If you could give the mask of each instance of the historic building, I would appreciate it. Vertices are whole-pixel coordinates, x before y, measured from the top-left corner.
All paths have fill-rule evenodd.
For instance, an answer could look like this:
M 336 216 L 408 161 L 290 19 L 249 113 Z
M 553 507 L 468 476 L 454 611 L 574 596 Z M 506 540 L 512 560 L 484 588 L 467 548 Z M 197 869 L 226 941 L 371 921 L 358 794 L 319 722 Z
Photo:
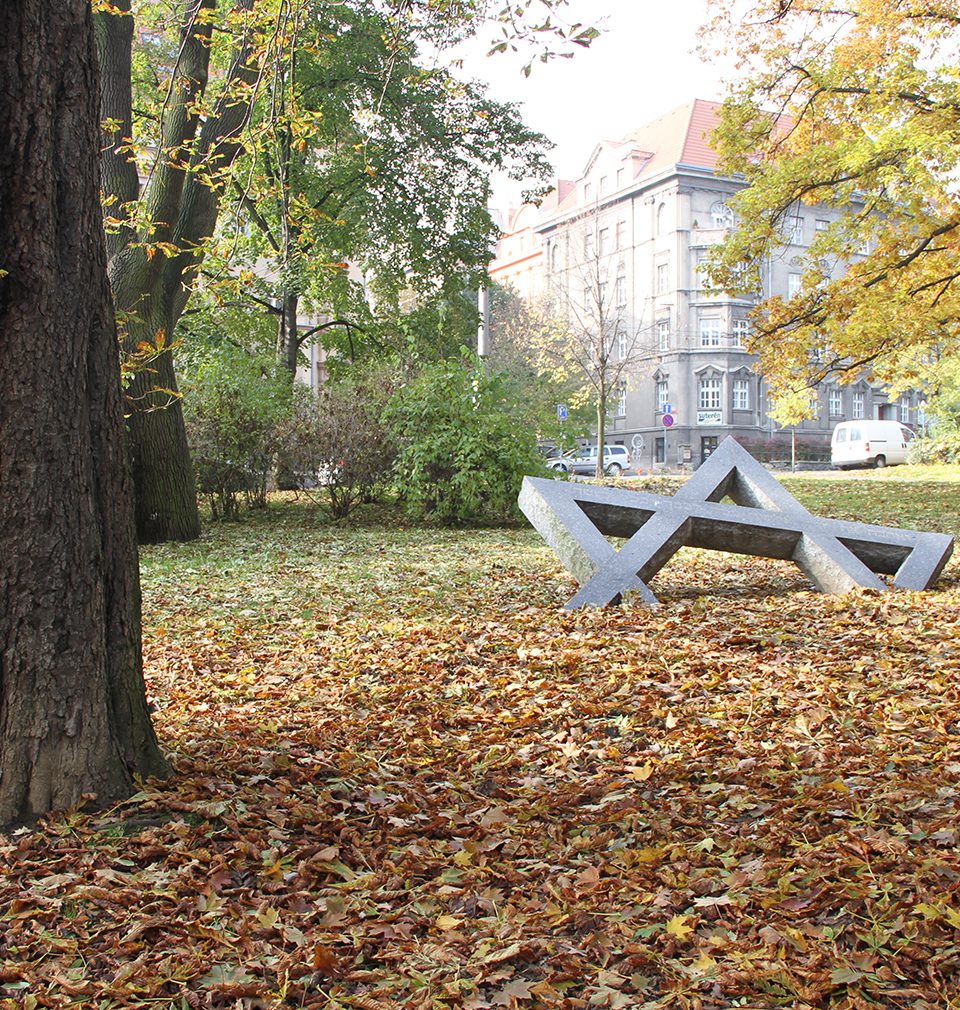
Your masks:
M 514 282 L 523 295 L 546 292 L 561 306 L 580 296 L 586 271 L 603 276 L 601 284 L 631 338 L 629 377 L 613 407 L 606 441 L 631 446 L 636 467 L 702 462 L 727 434 L 778 456 L 778 445 L 791 437 L 768 417 L 765 385 L 743 343 L 749 332 L 748 312 L 756 300 L 711 294 L 703 285 L 702 265 L 711 246 L 721 240 L 735 223 L 727 201 L 744 183 L 715 172 L 717 157 L 707 141 L 717 122 L 718 104 L 698 99 L 617 140 L 597 143 L 579 180 L 562 182 L 539 208 L 528 207 L 514 213 L 489 271 L 493 278 Z M 864 381 L 848 385 L 826 384 L 818 391 L 818 416 L 796 429 L 802 443 L 824 445 L 838 420 L 871 417 L 918 423 L 918 405 L 912 393 L 891 404 L 883 390 Z M 802 206 L 787 220 L 786 247 L 765 264 L 761 296 L 790 296 L 800 285 L 802 252 L 815 233 L 837 217 L 837 211 L 823 206 Z

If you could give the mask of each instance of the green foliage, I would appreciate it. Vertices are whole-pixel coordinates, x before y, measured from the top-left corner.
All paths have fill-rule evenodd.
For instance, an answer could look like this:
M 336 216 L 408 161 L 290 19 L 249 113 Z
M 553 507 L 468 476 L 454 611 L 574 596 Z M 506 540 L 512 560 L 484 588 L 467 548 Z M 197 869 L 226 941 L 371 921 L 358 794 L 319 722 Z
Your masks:
M 489 374 L 474 357 L 462 361 L 450 360 L 427 366 L 418 376 L 398 389 L 387 410 L 387 422 L 400 448 L 394 470 L 409 513 L 450 522 L 507 518 L 516 515 L 516 501 L 523 475 L 542 472 L 536 449 L 536 433 L 517 391 L 502 374 Z
M 277 367 L 271 357 L 249 354 L 229 343 L 215 350 L 201 350 L 194 354 L 184 375 L 184 415 L 195 466 L 199 493 L 208 500 L 213 519 L 237 519 L 242 501 L 251 507 L 265 504 L 267 487 L 282 424 L 290 409 L 290 384 L 277 374 Z
M 290 7 L 298 43 L 264 83 L 263 100 L 253 107 L 252 141 L 238 164 L 244 183 L 233 188 L 236 210 L 225 220 L 216 252 L 241 297 L 253 292 L 264 301 L 296 296 L 306 308 L 337 319 L 315 337 L 353 361 L 369 346 L 390 342 L 392 348 L 405 352 L 408 335 L 450 334 L 451 326 L 403 328 L 398 321 L 414 300 L 420 311 L 463 316 L 462 291 L 476 289 L 484 273 L 495 231 L 487 206 L 492 171 L 545 182 L 550 170 L 544 154 L 549 142 L 524 126 L 515 107 L 490 100 L 479 83 L 458 81 L 449 71 L 418 51 L 425 26 L 418 15 L 401 20 L 379 5 L 359 0 L 336 4 L 299 0 Z M 481 15 L 463 11 L 457 16 L 471 23 Z M 458 19 L 450 12 L 449 32 Z
M 801 259 L 804 284 L 792 298 L 769 298 L 754 315 L 754 348 L 772 385 L 791 388 L 820 379 L 830 371 L 869 376 L 888 383 L 916 385 L 928 370 L 924 365 L 960 357 L 960 286 L 956 263 L 960 209 L 956 179 L 960 164 L 960 87 L 954 57 L 960 37 L 956 3 L 924 5 L 857 0 L 834 7 L 793 0 L 751 0 L 747 5 L 717 0 L 718 26 L 750 70 L 725 106 L 717 138 L 722 170 L 742 176 L 749 185 L 733 200 L 739 227 L 712 260 L 711 278 L 724 289 L 746 293 L 757 289 L 764 262 L 784 253 L 790 217 L 816 204 L 830 208 L 831 224 L 817 229 L 802 252 L 793 248 L 786 255 Z
M 926 438 L 919 438 L 911 441 L 908 458 L 910 463 L 925 464 L 960 464 L 960 431 L 952 431 Z

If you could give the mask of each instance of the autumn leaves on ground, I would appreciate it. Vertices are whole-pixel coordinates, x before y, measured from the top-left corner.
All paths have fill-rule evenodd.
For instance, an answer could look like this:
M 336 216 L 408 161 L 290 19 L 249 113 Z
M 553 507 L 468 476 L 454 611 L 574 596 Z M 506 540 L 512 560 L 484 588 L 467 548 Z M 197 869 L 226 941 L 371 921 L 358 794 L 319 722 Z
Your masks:
M 960 1007 L 960 567 L 954 560 L 933 592 L 819 596 L 789 564 L 685 551 L 655 581 L 663 607 L 562 612 L 573 583 L 530 529 L 452 531 L 404 525 L 383 506 L 348 526 L 330 523 L 309 503 L 287 499 L 246 524 L 211 529 L 200 543 L 149 549 L 143 558 L 147 671 L 157 727 L 177 774 L 106 814 L 71 813 L 0 840 L 0 1007 L 487 1008 Z M 904 469 L 878 474 L 791 480 L 790 491 L 821 514 L 960 533 L 960 486 L 955 475 Z

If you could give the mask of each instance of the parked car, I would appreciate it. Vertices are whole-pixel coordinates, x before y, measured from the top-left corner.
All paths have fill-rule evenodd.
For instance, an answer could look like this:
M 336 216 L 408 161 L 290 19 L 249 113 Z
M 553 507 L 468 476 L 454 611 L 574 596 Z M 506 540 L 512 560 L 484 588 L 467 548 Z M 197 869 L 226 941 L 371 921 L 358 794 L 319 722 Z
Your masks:
M 831 464 L 839 469 L 861 466 L 873 466 L 879 468 L 906 462 L 909 443 L 915 436 L 913 431 L 896 421 L 866 420 L 842 422 L 835 427 L 831 441 Z
M 547 460 L 546 465 L 555 470 L 569 474 L 591 476 L 596 473 L 597 457 L 597 447 L 587 447 L 562 457 Z M 603 464 L 603 472 L 610 476 L 618 476 L 630 468 L 631 462 L 629 450 L 625 445 L 608 445 L 604 447 Z

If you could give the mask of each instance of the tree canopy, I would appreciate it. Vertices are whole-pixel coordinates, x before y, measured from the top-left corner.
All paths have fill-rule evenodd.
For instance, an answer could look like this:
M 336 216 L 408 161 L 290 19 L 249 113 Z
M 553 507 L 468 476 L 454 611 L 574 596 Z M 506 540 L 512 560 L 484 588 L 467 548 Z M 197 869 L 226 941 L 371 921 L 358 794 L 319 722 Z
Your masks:
M 960 234 L 960 84 L 955 57 L 960 38 L 960 5 L 954 0 L 850 0 L 824 5 L 815 0 L 719 0 L 712 33 L 727 40 L 739 55 L 744 78 L 725 105 L 716 139 L 724 171 L 742 176 L 749 185 L 733 200 L 739 226 L 713 259 L 712 277 L 723 287 L 744 293 L 758 291 L 764 260 L 783 253 L 788 219 L 805 206 L 819 204 L 844 211 L 838 221 L 821 223 L 801 257 L 803 288 L 791 298 L 770 297 L 755 314 L 756 334 L 753 345 L 774 387 L 796 385 L 798 376 L 812 383 L 832 373 L 852 378 L 862 374 L 903 387 L 921 381 L 932 360 L 945 361 L 960 355 L 960 269 L 956 263 Z

